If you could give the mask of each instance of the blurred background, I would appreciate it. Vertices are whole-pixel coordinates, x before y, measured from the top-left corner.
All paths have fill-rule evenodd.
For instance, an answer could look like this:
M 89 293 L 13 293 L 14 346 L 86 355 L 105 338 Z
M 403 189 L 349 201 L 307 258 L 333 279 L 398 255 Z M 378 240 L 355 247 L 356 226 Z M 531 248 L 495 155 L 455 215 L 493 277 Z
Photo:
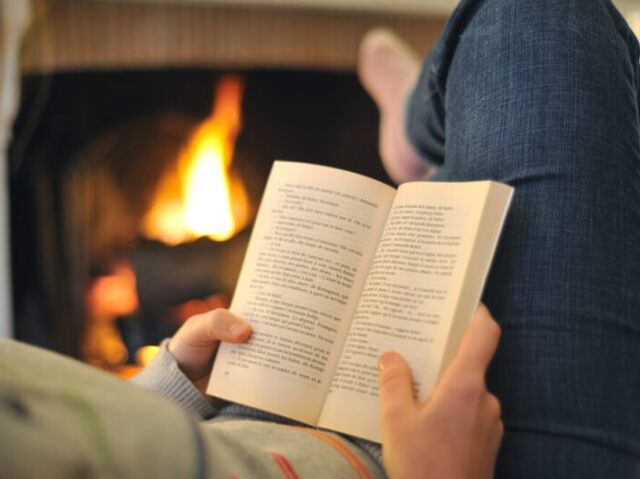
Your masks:
M 9 336 L 73 356 L 126 377 L 136 372 L 154 353 L 154 345 L 172 334 L 189 315 L 229 304 L 253 220 L 272 160 L 282 159 L 338 166 L 388 182 L 377 153 L 377 109 L 357 81 L 355 72 L 359 40 L 373 26 L 390 26 L 423 55 L 429 51 L 457 2 L 448 0 L 290 0 L 221 2 L 213 0 L 0 0 L 3 26 L 2 117 L 7 134 L 4 180 L 9 186 L 6 209 L 4 254 L 10 259 L 0 310 L 0 336 Z M 636 0 L 616 2 L 636 32 L 640 27 L 640 6 Z

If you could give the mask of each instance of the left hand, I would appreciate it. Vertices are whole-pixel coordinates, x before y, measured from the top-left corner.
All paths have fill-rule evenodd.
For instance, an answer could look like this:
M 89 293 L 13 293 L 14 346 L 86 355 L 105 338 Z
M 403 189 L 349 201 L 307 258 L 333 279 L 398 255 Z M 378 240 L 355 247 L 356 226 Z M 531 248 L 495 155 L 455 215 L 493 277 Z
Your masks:
M 250 337 L 252 330 L 249 324 L 225 309 L 220 308 L 209 312 L 193 316 L 188 319 L 170 340 L 168 347 L 168 351 L 176 360 L 181 370 L 200 392 L 204 396 L 209 399 L 206 395 L 206 389 L 216 351 L 221 341 L 236 343 L 242 343 Z

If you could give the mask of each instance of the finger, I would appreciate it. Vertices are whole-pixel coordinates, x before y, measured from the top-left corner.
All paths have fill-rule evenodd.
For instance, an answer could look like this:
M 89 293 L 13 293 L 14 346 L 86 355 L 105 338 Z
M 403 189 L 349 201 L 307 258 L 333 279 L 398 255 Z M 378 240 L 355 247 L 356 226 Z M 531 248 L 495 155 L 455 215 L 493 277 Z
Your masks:
M 188 354 L 195 350 L 210 350 L 216 346 L 219 341 L 240 342 L 246 340 L 251 333 L 251 329 L 250 325 L 228 311 L 224 309 L 217 309 L 209 312 L 193 316 L 189 318 L 173 337 L 169 344 L 169 351 L 173 354 L 185 349 L 185 354 Z
M 486 411 L 484 416 L 487 422 L 487 427 L 488 429 L 487 434 L 489 441 L 490 449 L 497 454 L 504 432 L 504 425 L 501 419 L 501 408 L 499 400 L 492 394 L 487 394 L 485 404 Z
M 492 317 L 487 308 L 481 303 L 469 327 L 464 336 L 457 354 L 454 359 L 451 365 L 451 369 L 460 372 L 480 373 L 484 376 L 487 368 L 490 363 L 497 348 L 501 332 L 499 326 Z
M 504 423 L 500 419 L 496 425 L 494 433 L 491 440 L 492 451 L 497 455 L 501 443 L 504 435 Z
M 379 374 L 379 393 L 381 417 L 383 424 L 397 420 L 398 416 L 416 409 L 411 371 L 408 364 L 400 354 L 393 351 L 385 352 L 378 360 Z

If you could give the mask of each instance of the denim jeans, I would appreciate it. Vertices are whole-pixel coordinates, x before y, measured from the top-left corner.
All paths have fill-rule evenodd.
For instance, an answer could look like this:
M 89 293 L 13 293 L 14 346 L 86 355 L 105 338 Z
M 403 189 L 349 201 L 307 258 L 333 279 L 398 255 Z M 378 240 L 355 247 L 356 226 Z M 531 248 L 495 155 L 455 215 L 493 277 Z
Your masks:
M 492 179 L 514 185 L 515 195 L 483 298 L 503 330 L 501 343 L 488 374 L 488 388 L 502 400 L 505 434 L 495 477 L 514 478 L 640 478 L 640 151 L 638 42 L 610 0 L 463 0 L 448 22 L 442 36 L 427 59 L 406 110 L 409 140 L 425 159 L 440 168 L 433 180 L 458 181 Z

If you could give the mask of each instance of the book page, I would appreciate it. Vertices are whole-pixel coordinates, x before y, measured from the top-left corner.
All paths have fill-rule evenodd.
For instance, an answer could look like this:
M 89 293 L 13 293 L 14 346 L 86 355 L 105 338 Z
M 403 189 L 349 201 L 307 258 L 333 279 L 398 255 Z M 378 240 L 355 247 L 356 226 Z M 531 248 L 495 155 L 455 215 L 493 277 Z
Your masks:
M 331 385 L 319 425 L 381 442 L 379 423 L 377 359 L 387 350 L 398 350 L 408 361 L 412 369 L 418 400 L 425 401 L 435 385 L 448 335 L 488 189 L 489 182 L 465 183 L 406 183 L 399 188 L 375 256 Z
M 363 176 L 332 168 L 315 165 L 276 161 L 269 178 L 230 309 L 252 324 L 254 332 L 248 343 L 241 345 L 223 344 L 218 352 L 207 393 L 312 424 L 316 422 L 363 284 L 395 192 L 393 188 Z

